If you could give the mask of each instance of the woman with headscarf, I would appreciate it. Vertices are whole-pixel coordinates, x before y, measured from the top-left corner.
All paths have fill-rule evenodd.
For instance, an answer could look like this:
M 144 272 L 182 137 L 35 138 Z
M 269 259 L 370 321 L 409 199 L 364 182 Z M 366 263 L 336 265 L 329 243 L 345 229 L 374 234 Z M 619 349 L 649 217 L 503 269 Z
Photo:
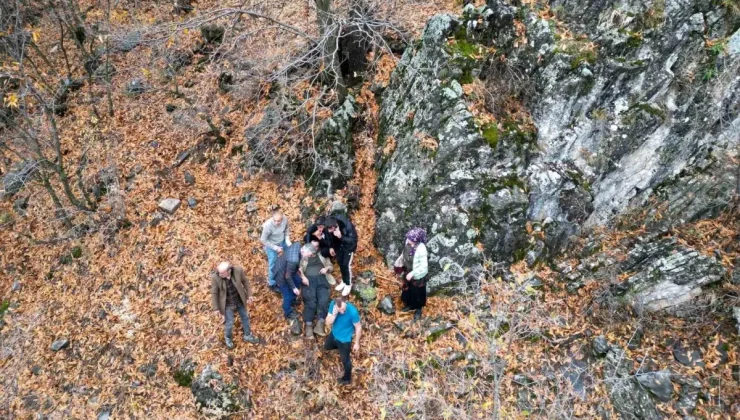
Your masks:
M 403 251 L 394 264 L 394 269 L 396 273 L 402 276 L 402 289 L 401 298 L 405 306 L 401 311 L 414 311 L 414 320 L 420 319 L 422 314 L 422 309 L 426 304 L 426 283 L 428 279 L 428 253 L 425 245 L 426 241 L 426 232 L 421 228 L 417 227 L 412 229 L 407 233 Z

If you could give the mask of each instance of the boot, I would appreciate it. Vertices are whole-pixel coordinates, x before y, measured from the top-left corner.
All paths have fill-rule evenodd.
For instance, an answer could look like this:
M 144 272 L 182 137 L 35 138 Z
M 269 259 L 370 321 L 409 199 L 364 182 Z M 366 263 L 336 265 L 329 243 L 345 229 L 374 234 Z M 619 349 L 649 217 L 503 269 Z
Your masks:
M 338 379 L 338 384 L 343 386 L 350 385 L 351 383 L 351 379 L 343 378 L 345 377 L 341 377 L 339 378 Z
M 341 292 L 342 292 L 345 287 L 345 284 L 342 282 L 340 282 L 335 288 L 336 291 Z
M 422 309 L 420 308 L 416 310 L 415 309 L 414 316 L 414 321 L 418 321 L 421 318 L 422 314 Z
M 243 341 L 249 343 L 253 344 L 257 344 L 259 343 L 259 339 L 256 337 L 250 334 L 249 335 L 245 334 L 243 336 Z
M 314 333 L 318 335 L 323 337 L 327 335 L 325 329 L 325 321 L 321 318 L 317 323 L 314 329 Z
M 227 336 L 225 336 L 225 344 L 228 349 L 232 349 L 234 348 L 234 344 L 231 337 Z
M 305 338 L 311 339 L 312 338 L 313 338 L 314 331 L 313 330 L 313 323 L 309 322 L 306 322 L 305 327 Z
M 351 284 L 346 284 L 348 285 L 345 285 L 342 291 L 342 296 L 347 296 L 350 294 L 352 286 Z

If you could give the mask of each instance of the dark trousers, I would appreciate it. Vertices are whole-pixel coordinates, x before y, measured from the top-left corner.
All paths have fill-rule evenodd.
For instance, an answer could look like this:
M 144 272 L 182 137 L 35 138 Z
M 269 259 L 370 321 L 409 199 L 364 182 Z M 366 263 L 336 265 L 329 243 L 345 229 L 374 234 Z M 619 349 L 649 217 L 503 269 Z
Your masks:
M 341 249 L 337 251 L 335 257 L 338 265 L 339 265 L 342 276 L 343 283 L 349 285 L 351 284 L 352 274 L 351 269 L 351 265 L 354 253 L 352 252 L 347 252 Z
M 304 322 L 313 322 L 315 318 L 321 319 L 325 319 L 327 315 L 331 292 L 330 291 L 328 282 L 325 275 L 308 277 L 309 285 L 304 287 L 302 292 L 304 308 L 303 313 L 303 318 Z
M 351 343 L 344 343 L 337 341 L 334 337 L 332 333 L 327 335 L 324 345 L 324 350 L 328 351 L 331 350 L 338 349 L 340 357 L 344 370 L 344 374 L 342 378 L 346 380 L 351 380 L 352 366 L 350 357 L 351 347 Z
M 294 287 L 300 290 L 302 286 L 301 277 L 296 273 L 292 276 L 292 280 L 287 280 L 280 288 L 281 293 L 283 298 L 282 308 L 286 317 L 289 316 L 292 311 L 292 306 L 295 300 L 296 300 L 296 296 L 293 292 L 293 287 Z

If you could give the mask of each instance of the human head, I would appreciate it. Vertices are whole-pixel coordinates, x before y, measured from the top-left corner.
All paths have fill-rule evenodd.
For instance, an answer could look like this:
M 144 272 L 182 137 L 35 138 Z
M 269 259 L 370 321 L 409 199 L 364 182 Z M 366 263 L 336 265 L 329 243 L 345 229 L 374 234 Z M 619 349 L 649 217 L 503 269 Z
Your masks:
M 324 216 L 320 216 L 316 219 L 315 224 L 316 228 L 319 233 L 323 232 L 326 222 L 326 217 Z
M 336 306 L 338 313 L 343 314 L 344 314 L 347 308 L 346 303 L 346 301 L 344 297 L 338 297 L 334 299 L 335 308 Z
M 406 235 L 406 239 L 415 245 L 419 243 L 426 243 L 426 234 L 425 230 L 419 227 L 416 227 L 408 231 Z
M 280 207 L 279 206 L 275 206 L 272 210 L 272 215 L 271 217 L 274 223 L 278 225 L 282 222 L 283 216 L 283 214 Z
M 329 217 L 325 219 L 325 224 L 326 228 L 329 232 L 333 232 L 334 230 L 338 228 L 338 224 L 337 220 L 333 217 Z
M 317 253 L 317 249 L 315 245 L 312 244 L 314 243 L 306 243 L 301 249 L 301 255 L 305 257 L 309 257 L 314 255 Z
M 229 278 L 231 273 L 231 269 L 232 267 L 231 263 L 227 261 L 222 261 L 224 262 L 219 263 L 217 267 L 217 271 L 219 276 L 223 278 Z

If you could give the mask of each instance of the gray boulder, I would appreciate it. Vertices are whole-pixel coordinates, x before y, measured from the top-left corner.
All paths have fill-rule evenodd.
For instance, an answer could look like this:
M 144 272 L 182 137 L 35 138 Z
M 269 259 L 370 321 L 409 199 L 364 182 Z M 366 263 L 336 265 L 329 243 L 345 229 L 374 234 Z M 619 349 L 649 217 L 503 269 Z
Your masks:
M 671 400 L 673 395 L 673 389 L 671 381 L 671 372 L 665 370 L 657 372 L 650 372 L 636 375 L 637 380 L 642 386 L 646 388 L 658 399 L 663 402 L 667 402 Z
M 740 307 L 733 307 L 733 316 L 735 320 L 737 328 L 738 328 L 738 332 L 740 335 Z
M 597 336 L 592 342 L 592 348 L 594 355 L 598 357 L 602 357 L 606 356 L 610 348 L 610 345 L 607 340 L 604 336 Z
M 209 365 L 208 365 L 192 383 L 190 387 L 195 399 L 196 405 L 202 413 L 208 416 L 222 417 L 239 410 L 247 407 L 248 401 L 243 394 L 235 385 L 225 383 L 222 376 Z
M 2 179 L 2 183 L 3 191 L 0 197 L 5 196 L 12 196 L 18 192 L 29 182 L 36 172 L 38 168 L 38 163 L 34 161 L 27 161 L 16 163 L 12 168 Z
M 395 314 L 395 310 L 393 302 L 391 296 L 385 296 L 378 305 L 378 309 L 382 312 L 388 315 L 392 315 Z
M 607 354 L 605 371 L 606 385 L 614 409 L 623 419 L 636 420 L 659 420 L 663 418 L 658 412 L 656 406 L 647 389 L 641 386 L 637 379 L 631 373 L 635 363 L 625 355 L 623 350 L 617 347 L 612 347 Z
M 704 255 L 694 249 L 678 245 L 675 238 L 652 241 L 636 245 L 629 253 L 628 258 L 620 267 L 620 272 L 631 272 L 635 273 L 626 280 L 624 284 L 629 288 L 628 299 L 633 306 L 651 312 L 672 308 L 687 302 L 701 294 L 702 287 L 720 281 L 726 271 L 722 265 L 715 258 Z
M 357 298 L 362 305 L 366 307 L 377 299 L 377 290 L 375 286 L 375 274 L 371 271 L 366 271 L 361 273 L 353 279 L 352 290 L 351 292 L 353 296 Z M 337 279 L 337 281 L 341 281 L 341 279 Z

